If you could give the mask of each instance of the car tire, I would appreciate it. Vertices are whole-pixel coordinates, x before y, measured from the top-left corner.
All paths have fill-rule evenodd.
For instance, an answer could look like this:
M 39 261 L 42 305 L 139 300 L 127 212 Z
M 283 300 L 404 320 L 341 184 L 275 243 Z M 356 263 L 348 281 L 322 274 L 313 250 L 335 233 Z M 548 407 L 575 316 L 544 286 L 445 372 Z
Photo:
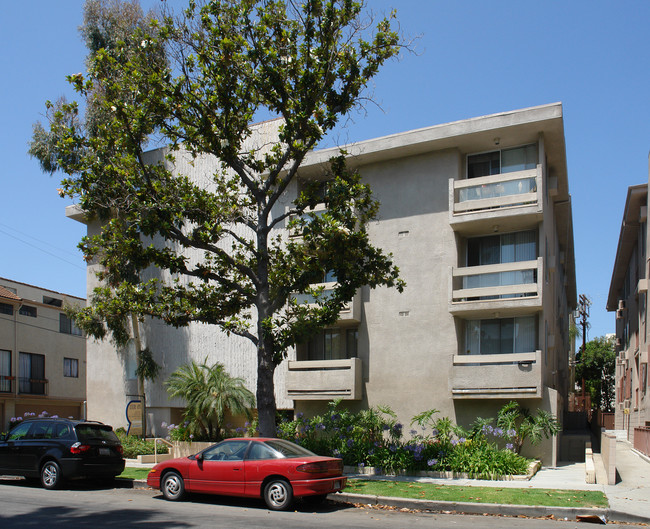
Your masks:
M 182 499 L 185 491 L 183 478 L 175 471 L 170 471 L 164 475 L 161 481 L 161 490 L 165 499 L 171 501 L 178 501 Z
M 46 461 L 43 465 L 41 469 L 40 478 L 42 486 L 46 489 L 50 490 L 58 488 L 60 486 L 62 479 L 62 475 L 60 467 L 55 461 Z
M 293 500 L 293 491 L 291 486 L 285 479 L 275 479 L 268 482 L 264 488 L 263 497 L 268 508 L 272 510 L 285 510 L 289 508 Z

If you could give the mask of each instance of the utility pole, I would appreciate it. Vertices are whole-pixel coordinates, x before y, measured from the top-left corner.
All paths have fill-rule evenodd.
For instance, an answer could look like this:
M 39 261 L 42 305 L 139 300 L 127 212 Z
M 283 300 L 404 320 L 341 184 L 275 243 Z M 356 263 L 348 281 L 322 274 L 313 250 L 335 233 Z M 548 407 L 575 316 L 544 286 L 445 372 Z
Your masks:
M 584 354 L 586 349 L 586 341 L 588 324 L 589 308 L 591 304 L 591 300 L 586 295 L 582 294 L 579 297 L 578 309 L 579 323 L 582 327 L 582 341 L 583 339 L 581 358 Z M 582 381 L 582 392 L 583 406 L 585 406 L 585 382 L 583 376 Z

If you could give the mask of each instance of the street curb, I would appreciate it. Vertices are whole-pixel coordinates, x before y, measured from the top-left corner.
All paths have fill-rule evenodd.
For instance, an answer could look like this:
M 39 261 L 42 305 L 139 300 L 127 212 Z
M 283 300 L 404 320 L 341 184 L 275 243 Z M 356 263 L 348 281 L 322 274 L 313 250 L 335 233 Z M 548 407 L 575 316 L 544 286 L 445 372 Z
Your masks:
M 436 501 L 416 499 L 411 499 L 344 493 L 328 494 L 328 500 L 344 503 L 353 503 L 371 505 L 380 505 L 419 510 L 444 511 L 472 514 L 487 514 L 513 516 L 544 517 L 553 516 L 559 519 L 575 519 L 579 515 L 589 515 L 604 516 L 607 520 L 634 523 L 650 523 L 650 517 L 644 517 L 620 512 L 609 509 L 538 506 L 480 503 Z
M 646 517 L 608 509 L 537 506 L 486 503 L 457 502 L 437 501 L 365 495 L 341 492 L 329 494 L 327 499 L 341 503 L 379 505 L 418 510 L 445 511 L 470 514 L 484 514 L 512 516 L 547 517 L 551 515 L 559 519 L 575 519 L 579 515 L 590 515 L 603 516 L 609 521 L 650 524 L 650 516 Z M 150 489 L 145 480 L 134 480 L 117 477 L 116 481 L 121 488 L 144 489 Z

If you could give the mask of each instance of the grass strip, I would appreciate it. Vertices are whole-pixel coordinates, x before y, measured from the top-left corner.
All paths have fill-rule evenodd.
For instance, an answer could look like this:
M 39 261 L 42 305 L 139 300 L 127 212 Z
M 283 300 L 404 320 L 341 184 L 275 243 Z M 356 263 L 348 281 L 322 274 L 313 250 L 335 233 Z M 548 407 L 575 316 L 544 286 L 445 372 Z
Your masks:
M 126 467 L 123 472 L 123 473 L 116 477 L 121 478 L 139 480 L 145 480 L 151 468 L 146 468 Z
M 348 480 L 348 484 L 344 492 L 358 494 L 438 501 L 506 504 L 519 505 L 566 507 L 608 507 L 607 497 L 600 491 L 568 490 L 528 488 L 507 488 L 495 487 L 443 485 L 432 483 L 406 482 L 399 482 L 379 480 L 356 480 Z

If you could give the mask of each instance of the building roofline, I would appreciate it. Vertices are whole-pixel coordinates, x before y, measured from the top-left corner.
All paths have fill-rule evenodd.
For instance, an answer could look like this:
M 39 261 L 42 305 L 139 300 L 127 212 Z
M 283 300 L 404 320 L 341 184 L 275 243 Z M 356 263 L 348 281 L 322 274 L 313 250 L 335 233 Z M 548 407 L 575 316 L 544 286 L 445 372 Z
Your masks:
M 0 277 L 0 282 L 5 281 L 19 285 L 25 286 L 27 287 L 34 288 L 51 293 L 67 297 L 68 298 L 72 298 L 77 299 L 82 301 L 86 301 L 86 298 L 84 298 L 56 291 L 43 287 L 19 281 L 4 277 Z M 18 299 L 24 300 L 27 298 L 19 298 Z
M 639 215 L 642 201 L 645 197 L 647 204 L 648 184 L 640 184 L 628 187 L 628 191 L 623 215 L 617 249 L 606 307 L 609 312 L 618 309 L 618 294 L 625 279 L 631 253 L 637 240 L 637 234 L 639 226 Z

